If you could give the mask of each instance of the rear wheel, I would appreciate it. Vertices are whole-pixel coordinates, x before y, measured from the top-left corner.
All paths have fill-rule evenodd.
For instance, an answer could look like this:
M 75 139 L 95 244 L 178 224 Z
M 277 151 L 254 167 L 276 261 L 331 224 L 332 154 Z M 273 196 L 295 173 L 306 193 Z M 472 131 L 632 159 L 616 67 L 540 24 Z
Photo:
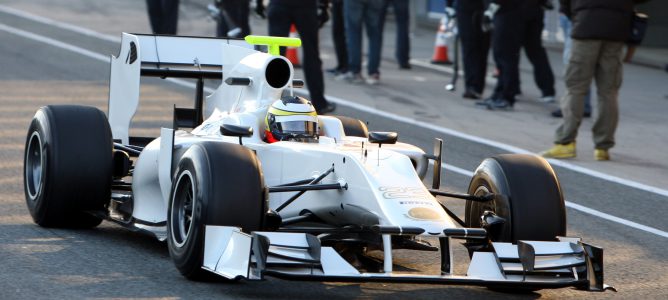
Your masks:
M 204 233 L 206 225 L 232 226 L 240 227 L 246 232 L 261 230 L 266 206 L 264 183 L 259 162 L 252 151 L 240 145 L 215 142 L 204 142 L 191 146 L 180 159 L 172 187 L 167 221 L 169 253 L 177 268 L 183 276 L 193 280 L 206 279 L 210 273 L 201 268 L 204 254 Z
M 336 115 L 337 116 L 333 116 L 341 121 L 343 126 L 345 135 L 348 136 L 352 136 L 368 138 L 368 130 L 366 124 L 360 120 L 344 116 L 340 116 Z
M 505 219 L 505 223 L 488 232 L 491 240 L 499 242 L 516 242 L 520 240 L 550 241 L 556 240 L 556 236 L 566 236 L 566 215 L 564 201 L 559 182 L 552 168 L 546 160 L 538 156 L 519 154 L 508 154 L 485 159 L 476 170 L 468 189 L 469 194 L 480 195 L 491 193 L 499 195 L 495 200 L 483 203 L 467 201 L 465 211 L 465 224 L 469 227 L 481 227 L 481 217 L 487 210 Z
M 104 211 L 104 206 L 110 199 L 112 172 L 112 140 L 110 127 L 104 113 L 93 107 L 66 105 L 41 107 L 36 113 L 29 127 L 24 154 L 24 190 L 27 206 L 35 223 L 47 227 L 75 227 L 84 228 L 98 226 L 103 219 L 90 213 Z

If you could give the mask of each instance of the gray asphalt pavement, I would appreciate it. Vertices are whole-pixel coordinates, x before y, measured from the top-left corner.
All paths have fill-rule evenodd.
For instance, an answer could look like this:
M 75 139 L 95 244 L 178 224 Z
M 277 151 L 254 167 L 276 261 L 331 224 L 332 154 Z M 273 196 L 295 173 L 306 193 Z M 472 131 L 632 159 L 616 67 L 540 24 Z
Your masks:
M 619 289 L 618 293 L 587 293 L 571 289 L 547 290 L 526 294 L 499 293 L 482 288 L 407 284 L 294 282 L 272 279 L 262 282 L 193 282 L 185 280 L 172 265 L 166 245 L 145 234 L 129 231 L 106 221 L 97 229 L 80 231 L 42 228 L 33 224 L 25 205 L 22 184 L 22 161 L 26 130 L 34 112 L 42 105 L 72 103 L 96 106 L 106 112 L 108 89 L 108 63 L 73 51 L 83 49 L 101 55 L 117 54 L 119 45 L 101 35 L 119 36 L 121 31 L 147 32 L 144 1 L 31 0 L 27 1 L 0 1 L 0 179 L 0 299 L 161 298 L 207 299 L 212 298 L 238 299 L 269 298 L 293 299 L 334 298 L 413 298 L 417 299 L 458 298 L 668 298 L 668 266 L 664 251 L 668 246 L 668 224 L 662 222 L 668 207 L 668 196 L 594 176 L 577 168 L 555 166 L 567 200 L 572 204 L 568 211 L 568 230 L 570 235 L 579 236 L 605 249 L 606 281 Z M 483 141 L 450 134 L 390 116 L 399 116 L 533 151 L 548 146 L 556 122 L 545 115 L 551 108 L 530 99 L 538 95 L 526 71 L 523 76 L 525 98 L 513 112 L 491 112 L 475 109 L 471 103 L 442 90 L 448 73 L 419 67 L 407 72 L 398 71 L 390 58 L 383 61 L 383 83 L 377 87 L 353 86 L 327 79 L 327 92 L 334 99 L 343 99 L 336 113 L 356 117 L 369 122 L 370 129 L 398 131 L 402 141 L 430 149 L 435 136 L 446 140 L 445 162 L 462 170 L 444 169 L 443 187 L 457 191 L 466 190 L 469 179 L 461 170 L 472 171 L 485 158 L 508 150 Z M 613 152 L 613 162 L 602 164 L 592 161 L 587 139 L 591 139 L 583 127 L 580 158 L 569 163 L 575 166 L 663 189 L 668 181 L 665 152 L 667 123 L 664 116 L 668 87 L 661 84 L 668 75 L 657 70 L 627 65 L 627 84 L 624 88 L 618 152 Z M 170 126 L 172 103 L 185 107 L 192 102 L 193 90 L 158 79 L 143 80 L 140 109 L 133 123 L 135 135 L 156 135 L 160 126 Z M 212 34 L 214 24 L 206 22 L 198 8 L 201 1 L 182 3 L 182 34 Z M 398 263 L 407 268 L 437 268 L 437 258 L 431 253 L 412 255 L 398 250 Z M 34 18 L 7 11 L 7 7 L 99 32 L 98 36 L 91 36 Z M 327 32 L 323 31 L 322 43 L 325 65 L 333 65 L 331 47 Z M 413 58 L 425 57 L 426 46 L 416 45 Z M 416 32 L 415 41 L 434 41 L 426 32 Z M 260 33 L 266 24 L 253 18 L 254 29 Z M 466 254 L 458 250 L 456 258 L 467 262 Z M 656 231 L 639 228 L 631 224 L 650 226 Z M 373 108 L 362 109 L 348 102 Z M 386 37 L 386 43 L 391 45 L 394 39 Z M 389 46 L 384 56 L 391 57 Z

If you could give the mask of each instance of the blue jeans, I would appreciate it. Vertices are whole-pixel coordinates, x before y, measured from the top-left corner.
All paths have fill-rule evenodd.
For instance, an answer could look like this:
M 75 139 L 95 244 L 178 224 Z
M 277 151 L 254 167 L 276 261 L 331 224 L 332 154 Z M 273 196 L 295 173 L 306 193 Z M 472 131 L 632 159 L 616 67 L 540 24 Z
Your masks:
M 384 0 L 344 0 L 344 10 L 346 34 L 349 59 L 349 71 L 353 73 L 361 73 L 362 41 L 362 25 L 365 24 L 368 40 L 368 61 L 367 68 L 368 74 L 379 74 L 382 38 L 382 25 L 381 23 L 384 6 Z
M 221 8 L 221 12 L 219 15 L 220 19 L 217 23 L 216 37 L 228 37 L 228 32 L 236 27 L 242 31 L 235 37 L 243 38 L 250 34 L 249 15 L 249 0 L 226 0 L 222 3 L 225 5 Z M 227 13 L 229 20 L 224 19 L 223 12 Z M 231 21 L 231 25 L 227 23 Z
M 562 57 L 564 65 L 567 65 L 570 58 L 572 45 L 572 41 L 570 36 L 571 34 L 572 23 L 565 15 L 561 14 L 560 17 L 560 25 L 563 31 L 564 35 L 564 42 L 563 57 Z M 584 99 L 584 112 L 588 112 L 591 113 L 591 90 L 590 88 Z
M 163 34 L 176 35 L 177 31 L 179 0 L 146 0 L 147 9 L 152 30 L 154 34 Z
M 409 25 L 409 0 L 385 0 L 385 7 L 383 10 L 381 22 L 381 32 L 383 27 L 382 26 L 385 22 L 385 17 L 388 5 L 393 5 L 394 16 L 396 23 L 396 41 L 395 58 L 400 66 L 405 66 L 409 65 L 410 54 L 409 56 L 410 48 Z

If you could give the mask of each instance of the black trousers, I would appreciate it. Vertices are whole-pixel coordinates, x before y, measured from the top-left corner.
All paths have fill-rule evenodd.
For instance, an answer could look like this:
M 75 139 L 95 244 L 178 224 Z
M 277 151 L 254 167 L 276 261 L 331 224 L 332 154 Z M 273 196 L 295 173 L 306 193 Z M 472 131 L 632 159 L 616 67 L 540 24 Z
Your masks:
M 542 92 L 542 96 L 555 96 L 555 80 L 546 51 L 542 44 L 542 33 L 544 26 L 544 12 L 540 7 L 527 12 L 524 14 L 527 18 L 524 25 L 524 32 L 523 47 L 526 55 L 533 67 L 534 80 L 536 84 Z
M 344 73 L 348 71 L 348 57 L 346 40 L 345 29 L 345 24 L 343 10 L 343 0 L 333 0 L 331 3 L 332 35 L 335 51 L 337 59 L 337 64 L 336 68 L 339 72 Z
M 250 34 L 249 17 L 249 8 L 250 0 L 223 0 L 222 4 L 220 20 L 217 25 L 217 37 L 227 37 L 229 31 L 237 27 L 241 29 L 241 33 L 235 37 L 243 38 Z M 222 15 L 226 13 L 226 16 Z
M 490 44 L 490 34 L 482 31 L 482 16 L 483 10 L 470 10 L 458 9 L 456 13 L 457 15 L 459 35 L 462 47 L 464 74 L 465 85 L 467 90 L 471 90 L 482 95 L 485 85 L 485 80 L 487 69 L 487 61 Z
M 522 40 L 523 25 L 521 9 L 517 8 L 518 9 L 508 10 L 502 13 L 497 13 L 494 19 L 494 31 L 492 35 L 493 51 L 499 72 L 499 76 L 497 79 L 497 84 L 493 98 L 503 98 L 511 103 L 515 103 L 515 95 L 519 93 L 519 63 Z
M 303 67 L 306 84 L 310 94 L 311 101 L 317 110 L 324 108 L 327 104 L 324 94 L 324 83 L 322 69 L 322 63 L 319 52 L 319 23 L 317 15 L 317 8 L 313 5 L 305 4 L 305 7 L 300 7 L 277 4 L 270 1 L 267 12 L 268 22 L 268 32 L 270 36 L 277 36 L 288 37 L 291 24 L 294 24 L 299 34 L 302 41 L 303 57 Z M 281 46 L 281 54 L 285 55 L 285 48 Z
M 542 42 L 543 19 L 544 13 L 542 9 L 538 8 L 525 9 L 518 7 L 511 10 L 507 10 L 502 13 L 497 13 L 494 19 L 494 32 L 492 36 L 494 57 L 500 72 L 494 94 L 494 98 L 503 98 L 514 104 L 516 94 L 520 93 L 519 65 L 521 48 L 524 47 L 528 58 L 534 68 L 534 80 L 544 96 L 555 96 L 554 81 L 554 76 Z
M 179 0 L 146 0 L 148 14 L 151 27 L 154 34 L 165 34 L 176 35 L 177 31 L 178 16 Z

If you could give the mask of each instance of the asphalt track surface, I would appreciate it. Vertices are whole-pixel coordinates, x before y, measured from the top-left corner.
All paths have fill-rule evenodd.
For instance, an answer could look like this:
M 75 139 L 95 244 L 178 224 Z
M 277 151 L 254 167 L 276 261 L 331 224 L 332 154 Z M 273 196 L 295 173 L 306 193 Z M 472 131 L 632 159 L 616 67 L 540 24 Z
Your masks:
M 188 281 L 181 277 L 171 263 L 165 244 L 141 233 L 133 232 L 107 222 L 95 229 L 82 231 L 41 228 L 33 224 L 25 206 L 22 188 L 22 161 L 26 130 L 34 111 L 43 105 L 70 103 L 97 106 L 105 112 L 108 92 L 108 63 L 76 52 L 76 49 L 85 49 L 102 57 L 119 52 L 117 44 L 0 12 L 0 193 L 0 299 L 151 298 L 245 298 L 398 298 L 433 299 L 446 297 L 461 298 L 582 298 L 586 297 L 653 298 L 668 298 L 668 266 L 665 254 L 668 242 L 665 214 L 668 208 L 668 197 L 593 177 L 564 168 L 555 167 L 568 202 L 595 210 L 594 214 L 568 208 L 568 235 L 580 236 L 605 249 L 606 282 L 615 286 L 620 292 L 588 293 L 571 289 L 547 290 L 524 294 L 501 293 L 477 287 L 401 284 L 292 282 L 270 278 L 264 282 L 206 283 Z M 459 172 L 444 169 L 443 187 L 457 191 L 466 190 L 469 179 L 465 171 L 473 171 L 483 158 L 506 152 L 498 148 L 387 118 L 381 113 L 372 113 L 341 105 L 337 113 L 368 121 L 371 130 L 397 130 L 402 141 L 430 150 L 435 136 L 446 140 L 444 152 L 446 163 L 459 168 Z M 138 135 L 156 135 L 160 126 L 170 126 L 172 102 L 185 107 L 192 102 L 193 89 L 157 79 L 143 80 L 141 107 L 133 125 L 136 129 L 132 133 Z M 407 253 L 399 251 L 396 264 L 405 269 L 437 269 L 438 257 L 432 253 Z M 597 212 L 606 213 L 627 221 L 652 227 L 656 232 L 650 232 L 595 216 Z M 459 250 L 455 258 L 467 263 L 466 255 Z M 462 273 L 466 270 L 461 265 L 456 271 Z M 59 41 L 60 46 L 48 41 Z

